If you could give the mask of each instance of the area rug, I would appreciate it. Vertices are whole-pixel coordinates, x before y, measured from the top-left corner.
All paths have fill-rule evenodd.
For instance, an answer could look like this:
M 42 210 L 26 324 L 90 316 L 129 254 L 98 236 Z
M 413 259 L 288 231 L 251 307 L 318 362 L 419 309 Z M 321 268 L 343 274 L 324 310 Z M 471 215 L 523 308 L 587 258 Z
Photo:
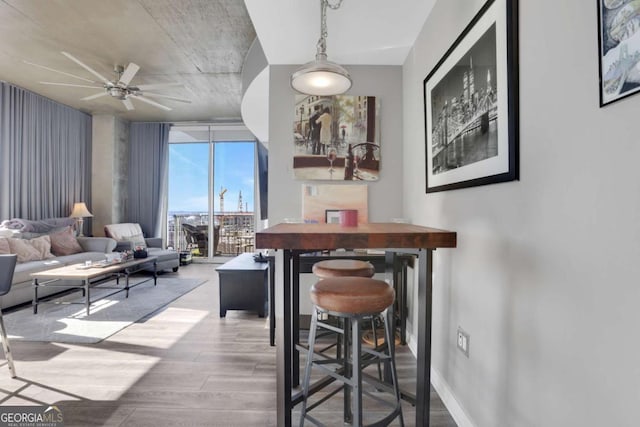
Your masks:
M 155 288 L 152 281 L 130 289 L 128 299 L 124 291 L 94 302 L 91 306 L 88 317 L 84 306 L 75 304 L 68 305 L 48 304 L 39 305 L 38 314 L 34 315 L 31 307 L 4 314 L 5 324 L 10 340 L 57 342 L 66 343 L 97 343 L 145 317 L 206 282 L 207 280 L 170 278 L 159 277 Z M 83 302 L 82 294 L 78 292 L 53 301 L 66 301 Z M 96 288 L 92 288 L 91 295 L 92 300 L 114 291 Z

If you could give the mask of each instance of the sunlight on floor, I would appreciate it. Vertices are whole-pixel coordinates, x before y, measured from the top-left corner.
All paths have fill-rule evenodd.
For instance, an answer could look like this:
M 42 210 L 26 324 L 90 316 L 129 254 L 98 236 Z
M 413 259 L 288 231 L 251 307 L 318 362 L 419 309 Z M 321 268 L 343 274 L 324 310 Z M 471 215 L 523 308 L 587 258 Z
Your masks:
M 91 307 L 91 313 L 95 313 L 106 309 L 116 304 L 120 301 L 114 300 L 104 299 L 98 301 L 92 302 Z M 83 308 L 78 311 L 69 315 L 69 317 L 76 319 L 84 319 L 88 317 L 86 312 L 86 308 Z
M 135 323 L 115 336 L 96 345 L 82 345 L 55 343 L 49 344 L 56 353 L 46 360 L 20 361 L 17 365 L 19 378 L 11 379 L 0 367 L 0 405 L 37 405 L 63 401 L 116 401 L 128 390 L 142 379 L 163 358 L 156 354 L 172 347 L 196 325 L 209 315 L 209 311 L 174 307 L 167 307 L 152 317 Z M 145 346 L 138 346 L 136 338 L 142 333 L 147 337 Z M 105 368 L 97 372 L 91 361 L 98 363 Z M 47 370 L 46 365 L 55 361 L 56 370 Z M 130 359 L 132 351 L 137 354 L 135 360 Z M 111 346 L 119 350 L 110 350 Z M 109 305 L 107 301 L 102 307 Z M 155 328 L 155 324 L 163 326 Z
M 168 349 L 181 339 L 192 327 L 201 321 L 211 313 L 209 311 L 174 307 L 168 307 L 160 312 L 154 313 L 153 317 L 147 320 L 142 320 L 136 323 L 144 323 L 146 330 L 153 333 L 154 337 L 154 347 L 159 348 Z M 124 329 L 123 333 L 113 337 L 112 342 L 130 343 L 128 331 Z M 161 324 L 165 325 L 168 323 L 172 324 L 170 328 L 163 327 L 161 330 L 153 329 L 154 324 Z

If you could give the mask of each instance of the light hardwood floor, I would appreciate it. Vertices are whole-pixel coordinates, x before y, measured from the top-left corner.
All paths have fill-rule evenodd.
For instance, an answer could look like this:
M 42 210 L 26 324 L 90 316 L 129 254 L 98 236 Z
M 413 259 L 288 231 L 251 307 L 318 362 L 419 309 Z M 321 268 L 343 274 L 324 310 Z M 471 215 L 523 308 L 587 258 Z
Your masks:
M 275 426 L 275 349 L 269 346 L 267 321 L 247 312 L 229 311 L 226 318 L 219 318 L 217 275 L 212 264 L 193 264 L 179 269 L 178 277 L 205 277 L 208 282 L 143 320 L 128 327 L 101 343 L 85 345 L 12 341 L 12 347 L 19 378 L 11 379 L 7 367 L 0 367 L 0 405 L 35 405 L 54 404 L 63 410 L 65 427 L 82 426 Z M 406 349 L 400 348 L 398 355 L 400 382 L 409 389 L 415 382 L 414 359 Z M 431 426 L 436 427 L 454 427 L 455 423 L 436 394 L 432 391 Z M 329 416 L 329 424 L 340 425 L 341 405 L 328 403 L 324 414 Z M 410 405 L 404 404 L 406 426 L 414 426 L 414 413 Z

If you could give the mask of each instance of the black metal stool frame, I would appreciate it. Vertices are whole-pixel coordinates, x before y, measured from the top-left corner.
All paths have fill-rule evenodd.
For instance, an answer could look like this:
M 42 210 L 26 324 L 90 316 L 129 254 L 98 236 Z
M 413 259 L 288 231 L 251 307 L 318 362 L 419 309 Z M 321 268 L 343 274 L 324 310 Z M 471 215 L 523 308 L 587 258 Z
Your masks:
M 300 427 L 304 425 L 305 418 L 317 426 L 325 426 L 320 421 L 307 413 L 342 390 L 344 391 L 344 414 L 345 422 L 350 422 L 357 426 L 362 426 L 362 394 L 364 394 L 394 409 L 388 415 L 367 427 L 381 427 L 386 426 L 395 418 L 399 417 L 401 426 L 405 426 L 402 413 L 400 392 L 395 363 L 394 346 L 384 346 L 389 354 L 382 354 L 377 348 L 371 349 L 362 349 L 362 322 L 378 316 L 386 316 L 385 327 L 385 339 L 388 344 L 392 338 L 391 332 L 394 318 L 392 305 L 381 313 L 365 313 L 359 314 L 334 312 L 325 310 L 315 305 L 309 336 L 309 348 L 304 375 L 302 408 L 300 418 Z M 344 359 L 330 357 L 313 351 L 318 326 L 346 336 L 350 329 L 352 341 L 351 350 L 351 359 L 349 364 L 349 350 L 344 348 Z M 375 360 L 382 360 L 389 362 L 392 385 L 382 381 L 361 371 Z M 317 391 L 335 380 L 342 381 L 343 385 L 311 405 L 307 406 L 308 398 Z M 381 389 L 391 392 L 395 398 L 395 405 L 366 391 L 362 387 L 363 379 Z M 320 313 L 325 313 L 345 319 L 345 330 L 317 320 Z M 322 369 L 328 376 L 329 380 L 325 377 L 316 383 L 311 391 L 310 379 L 311 371 L 314 365 Z M 335 370 L 324 366 L 332 364 L 341 366 Z M 315 356 L 322 357 L 322 361 L 314 361 Z M 363 352 L 372 357 L 363 359 Z M 349 340 L 344 338 L 345 345 Z M 352 366 L 355 360 L 356 366 Z

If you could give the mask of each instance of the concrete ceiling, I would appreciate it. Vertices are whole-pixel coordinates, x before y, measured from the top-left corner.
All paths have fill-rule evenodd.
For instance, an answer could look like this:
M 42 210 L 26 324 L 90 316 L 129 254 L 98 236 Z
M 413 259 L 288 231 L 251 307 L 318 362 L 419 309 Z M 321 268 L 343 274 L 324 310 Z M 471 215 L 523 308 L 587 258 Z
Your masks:
M 301 64 L 313 59 L 319 34 L 320 0 L 13 0 L 0 0 L 0 79 L 14 84 L 91 114 L 114 114 L 131 121 L 231 121 L 240 119 L 242 90 L 241 73 L 245 56 L 257 34 L 269 64 Z M 342 64 L 402 64 L 436 0 L 344 0 L 340 9 L 327 11 L 328 40 L 327 47 L 329 59 Z M 134 100 L 135 111 L 127 111 L 119 100 L 107 96 L 86 102 L 79 99 L 100 92 L 93 89 L 41 85 L 39 81 L 84 84 L 81 80 L 48 71 L 25 63 L 27 61 L 94 80 L 92 75 L 64 56 L 60 51 L 67 51 L 111 80 L 114 66 L 134 62 L 141 67 L 131 84 L 179 82 L 185 87 L 167 88 L 154 92 L 192 100 L 191 105 L 168 100 L 155 100 L 173 108 L 168 112 Z
M 245 56 L 255 37 L 255 32 L 243 0 L 0 0 L 0 79 L 22 87 L 78 109 L 94 114 L 115 114 L 132 121 L 227 121 L 240 119 L 241 71 Z M 119 100 L 109 97 L 81 102 L 82 97 L 96 94 L 100 90 L 41 85 L 39 81 L 84 84 L 81 80 L 48 71 L 25 63 L 31 62 L 83 77 L 94 79 L 87 71 L 62 55 L 61 50 L 70 53 L 109 79 L 114 77 L 114 64 L 125 65 L 132 61 L 141 67 L 131 84 L 144 84 L 174 82 L 184 83 L 184 87 L 161 89 L 154 92 L 192 100 L 191 104 L 155 99 L 173 110 L 168 112 L 134 100 L 135 111 L 127 111 Z

